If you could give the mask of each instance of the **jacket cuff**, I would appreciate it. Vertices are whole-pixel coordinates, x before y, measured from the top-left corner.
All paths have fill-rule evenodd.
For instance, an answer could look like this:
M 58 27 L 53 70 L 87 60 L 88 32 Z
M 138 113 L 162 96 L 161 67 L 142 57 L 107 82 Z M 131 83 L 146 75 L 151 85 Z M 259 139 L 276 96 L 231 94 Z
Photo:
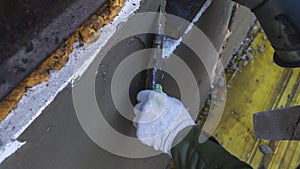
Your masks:
M 171 150 L 175 145 L 173 144 L 176 137 L 177 138 L 183 138 L 186 136 L 183 134 L 188 132 L 182 132 L 189 128 L 191 129 L 195 124 L 193 120 L 187 119 L 181 119 L 178 123 L 174 124 L 171 131 L 170 131 L 165 140 L 164 147 L 163 145 L 164 152 L 171 156 Z M 179 137 L 178 134 L 180 133 L 181 133 Z

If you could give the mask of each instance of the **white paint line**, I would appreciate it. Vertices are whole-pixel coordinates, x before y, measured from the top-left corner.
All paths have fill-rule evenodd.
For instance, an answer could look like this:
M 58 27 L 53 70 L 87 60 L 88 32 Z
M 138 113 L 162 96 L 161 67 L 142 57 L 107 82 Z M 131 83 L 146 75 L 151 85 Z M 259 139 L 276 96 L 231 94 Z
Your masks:
M 22 143 L 18 141 L 14 141 L 7 143 L 7 144 L 2 147 L 1 146 L 0 155 L 0 162 L 4 161 L 5 159 L 18 150 L 21 146 L 25 144 L 27 142 L 22 142 Z
M 206 10 L 210 5 L 213 0 L 206 0 L 206 1 L 195 17 L 186 29 L 181 37 L 178 39 L 177 40 L 172 38 L 166 37 L 164 38 L 163 47 L 163 51 L 162 58 L 164 59 L 168 59 L 171 55 L 176 49 L 180 44 L 182 41 L 184 36 L 189 33 L 194 25 L 200 18 Z

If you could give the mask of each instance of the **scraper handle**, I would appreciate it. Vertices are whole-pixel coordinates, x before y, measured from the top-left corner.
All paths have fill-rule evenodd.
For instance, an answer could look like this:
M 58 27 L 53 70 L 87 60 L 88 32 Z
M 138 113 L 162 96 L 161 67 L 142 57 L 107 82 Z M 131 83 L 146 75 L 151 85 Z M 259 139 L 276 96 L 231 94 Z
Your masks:
M 156 84 L 155 86 L 155 90 L 159 92 L 163 92 L 162 89 L 162 85 L 160 84 Z

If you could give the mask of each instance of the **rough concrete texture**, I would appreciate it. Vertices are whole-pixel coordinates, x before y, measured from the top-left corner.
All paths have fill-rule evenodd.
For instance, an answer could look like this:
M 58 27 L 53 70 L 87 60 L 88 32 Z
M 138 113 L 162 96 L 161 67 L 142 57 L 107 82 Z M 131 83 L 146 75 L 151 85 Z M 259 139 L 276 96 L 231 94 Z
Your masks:
M 88 0 L 84 1 L 76 0 L 66 0 L 57 2 L 45 0 L 47 1 L 33 0 L 29 1 L 25 0 L 15 0 L 9 1 L 1 0 L 0 13 L 1 18 L 0 25 L 0 31 L 2 35 L 0 37 L 0 101 L 10 92 L 26 77 L 35 69 L 52 53 L 89 17 L 99 8 L 103 5 L 106 0 Z
M 108 1 L 99 9 L 88 19 L 84 22 L 82 26 L 78 29 L 53 53 L 35 69 L 24 63 L 29 61 L 31 55 L 26 55 L 22 60 L 21 67 L 26 67 L 27 70 L 35 70 L 28 76 L 1 101 L 1 95 L 0 98 L 0 122 L 13 110 L 24 95 L 28 88 L 32 88 L 38 84 L 49 80 L 50 76 L 50 72 L 55 71 L 60 71 L 62 67 L 65 67 L 65 65 L 68 61 L 72 62 L 69 57 L 74 50 L 74 44 L 79 42 L 83 45 L 82 41 L 87 43 L 95 40 L 99 38 L 100 33 L 98 30 L 105 25 L 109 23 L 117 16 L 125 2 L 125 0 L 118 0 L 114 1 Z M 18 81 L 21 76 L 27 76 L 20 71 L 13 79 Z M 9 74 L 4 75 L 5 81 L 10 78 L 11 78 Z M 66 25 L 68 30 L 72 30 L 72 26 Z M 0 93 L 3 94 L 10 91 L 3 91 L 2 92 L 0 88 Z M 8 63 L 1 66 L 13 66 Z M 47 43 L 42 43 L 47 46 L 48 49 L 49 44 Z M 8 83 L 4 83 L 4 86 L 11 85 Z M 18 67 L 19 62 L 13 67 Z M 49 38 L 46 33 L 45 38 Z M 37 60 L 34 61 L 38 61 L 44 57 L 42 57 Z M 130 11 L 126 8 L 124 10 Z M 26 36 L 26 33 L 23 34 Z M 121 14 L 123 16 L 126 18 L 125 16 Z
M 141 159 L 132 159 L 116 156 L 102 149 L 91 141 L 89 137 L 85 133 L 79 123 L 73 105 L 71 87 L 69 84 L 55 99 L 17 140 L 28 142 L 14 154 L 4 161 L 0 166 L 1 169 L 22 169 L 26 168 L 35 169 L 46 169 L 51 168 L 66 169 L 70 168 L 75 169 L 79 169 L 86 168 L 90 169 L 97 168 L 125 168 L 132 169 L 149 168 L 163 169 L 168 168 L 170 158 L 165 155 L 159 155 L 154 157 Z M 118 56 L 116 53 L 130 52 L 151 46 L 152 39 L 148 37 L 141 37 L 139 38 L 134 38 L 132 44 L 124 43 L 121 48 L 116 49 L 115 53 L 111 54 L 111 58 Z M 222 33 L 220 34 L 207 34 L 211 40 L 217 39 L 218 42 L 214 43 L 215 47 L 219 48 L 220 44 L 219 40 L 227 28 L 228 18 L 221 18 L 225 20 L 218 28 Z M 120 123 L 114 114 L 111 120 L 114 125 L 128 134 L 128 130 L 133 129 L 130 122 Z M 145 1 L 139 11 L 157 11 L 158 3 L 153 1 Z M 209 26 L 204 23 L 199 26 L 205 26 L 211 29 L 215 29 L 215 24 L 213 23 Z M 182 45 L 177 52 L 189 54 Z M 203 93 L 208 93 L 209 86 L 203 90 Z M 186 60 L 187 64 L 194 64 L 193 61 Z M 226 17 L 231 11 L 226 8 Z M 214 14 L 213 18 L 206 20 L 216 20 Z M 194 67 L 201 67 L 201 65 L 194 65 Z M 99 75 L 98 80 L 104 77 Z M 98 97 L 102 96 L 99 91 Z M 212 10 L 212 7 L 207 10 Z M 131 133 L 135 134 L 132 130 Z
M 31 1 L 23 0 L 10 0 L 12 1 L 1 0 L 0 12 L 1 18 L 0 27 L 0 31 L 2 34 L 0 37 L 0 54 L 1 52 L 0 61 L 0 65 L 9 58 L 16 52 L 25 46 L 27 53 L 35 49 L 31 40 L 35 36 L 41 31 L 55 18 L 65 11 L 66 8 L 71 5 L 76 1 L 74 0 L 66 0 L 56 3 L 52 1 L 48 1 L 30 0 Z M 57 39 L 57 43 L 62 42 L 61 39 Z M 63 38 L 61 37 L 53 37 L 56 38 Z
M 109 169 L 114 168 L 127 168 L 133 169 L 148 168 L 165 169 L 168 164 L 167 156 L 163 155 L 145 159 L 128 159 L 114 155 L 102 149 L 90 140 L 83 130 L 78 121 L 73 107 L 71 86 L 68 86 L 64 91 L 59 94 L 55 100 L 23 134 L 19 139 L 20 140 L 28 142 L 12 156 L 2 163 L 0 167 L 2 169 L 54 169 L 81 169 L 85 168 L 88 169 L 105 168 Z

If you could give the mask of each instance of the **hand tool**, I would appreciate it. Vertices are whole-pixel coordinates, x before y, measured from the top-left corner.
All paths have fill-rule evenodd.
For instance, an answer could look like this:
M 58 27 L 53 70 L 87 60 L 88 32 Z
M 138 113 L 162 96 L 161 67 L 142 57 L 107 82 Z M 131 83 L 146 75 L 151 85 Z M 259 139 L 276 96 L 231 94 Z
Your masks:
M 153 57 L 153 68 L 151 84 L 151 88 L 152 90 L 156 90 L 157 89 L 156 78 L 157 71 L 158 69 L 159 59 L 161 59 L 162 55 L 162 51 L 164 36 L 165 20 L 165 16 L 166 0 L 163 0 L 160 5 L 158 23 L 158 32 L 153 42 L 153 48 L 154 46 L 157 50 Z M 158 89 L 161 89 L 163 87 L 158 87 Z M 160 84 L 157 86 L 161 86 Z
M 274 110 L 262 112 L 254 114 L 253 121 L 254 121 L 254 125 L 255 137 L 258 138 L 268 140 L 300 140 L 300 106 L 296 106 L 292 107 L 289 107 L 281 109 Z

